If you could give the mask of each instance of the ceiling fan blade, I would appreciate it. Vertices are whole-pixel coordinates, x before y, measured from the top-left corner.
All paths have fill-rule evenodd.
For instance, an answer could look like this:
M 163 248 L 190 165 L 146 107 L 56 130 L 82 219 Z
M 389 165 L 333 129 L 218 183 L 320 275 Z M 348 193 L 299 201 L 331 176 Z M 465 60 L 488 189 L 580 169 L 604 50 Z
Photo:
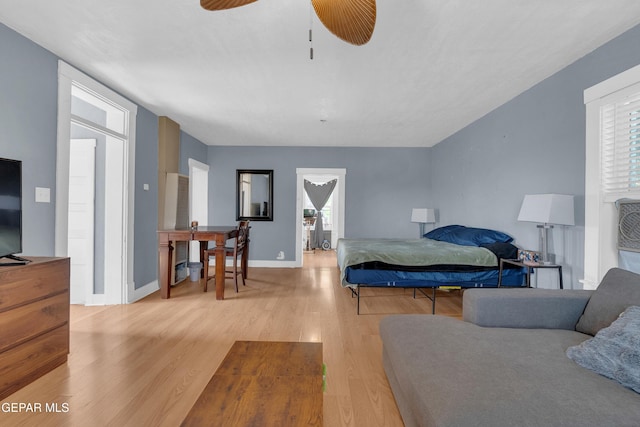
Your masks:
M 318 17 L 327 29 L 339 38 L 349 43 L 356 45 L 363 45 L 369 41 L 373 33 L 376 20 L 376 4 L 375 0 L 312 0 L 313 7 Z
M 257 0 L 200 0 L 201 7 L 207 10 L 213 11 L 217 10 L 221 10 L 234 8 L 246 5 L 256 1 Z

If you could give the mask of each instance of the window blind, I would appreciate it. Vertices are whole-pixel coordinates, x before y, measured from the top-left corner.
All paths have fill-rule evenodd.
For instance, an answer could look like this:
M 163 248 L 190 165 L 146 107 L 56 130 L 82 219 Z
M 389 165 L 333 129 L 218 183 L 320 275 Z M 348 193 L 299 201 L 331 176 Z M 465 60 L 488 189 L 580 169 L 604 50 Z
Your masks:
M 633 194 L 640 195 L 640 90 L 616 101 L 601 106 L 601 189 L 605 195 L 613 195 L 617 197 L 627 197 Z

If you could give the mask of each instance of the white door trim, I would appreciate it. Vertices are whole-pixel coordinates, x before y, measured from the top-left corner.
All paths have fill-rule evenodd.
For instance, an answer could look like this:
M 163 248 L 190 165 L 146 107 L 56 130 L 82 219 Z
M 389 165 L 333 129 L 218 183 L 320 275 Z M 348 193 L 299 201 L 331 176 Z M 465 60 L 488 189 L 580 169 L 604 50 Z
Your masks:
M 122 253 L 120 259 L 122 266 L 122 283 L 110 285 L 120 288 L 115 292 L 108 293 L 114 298 L 104 299 L 105 304 L 119 304 L 133 301 L 135 286 L 133 278 L 133 255 L 135 180 L 135 143 L 137 106 L 123 97 L 76 69 L 60 60 L 58 64 L 58 119 L 57 142 L 56 185 L 55 256 L 67 257 L 69 169 L 70 133 L 72 117 L 71 112 L 71 94 L 73 85 L 80 88 L 123 112 L 126 117 L 126 126 L 122 135 L 125 145 L 122 196 L 124 200 L 123 231 Z M 104 296 L 94 294 L 94 303 L 102 303 Z M 105 294 L 109 285 L 105 282 Z

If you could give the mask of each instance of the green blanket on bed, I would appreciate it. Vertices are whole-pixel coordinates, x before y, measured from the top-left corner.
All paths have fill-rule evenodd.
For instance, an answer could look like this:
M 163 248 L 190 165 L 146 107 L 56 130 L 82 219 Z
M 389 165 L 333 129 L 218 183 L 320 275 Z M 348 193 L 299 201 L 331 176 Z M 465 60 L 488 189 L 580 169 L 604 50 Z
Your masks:
M 480 247 L 463 246 L 424 238 L 422 239 L 339 239 L 337 247 L 337 259 L 341 272 L 341 282 L 344 286 L 344 277 L 346 267 L 374 261 L 383 262 L 387 264 L 403 266 L 461 265 L 489 267 L 496 267 L 498 263 L 497 257 L 488 249 Z

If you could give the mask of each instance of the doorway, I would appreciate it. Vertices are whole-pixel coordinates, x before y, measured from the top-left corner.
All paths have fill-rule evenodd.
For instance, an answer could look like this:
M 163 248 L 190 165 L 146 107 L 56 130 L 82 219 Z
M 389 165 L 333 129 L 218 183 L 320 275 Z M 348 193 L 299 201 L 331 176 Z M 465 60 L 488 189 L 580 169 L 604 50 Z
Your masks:
M 134 292 L 133 273 L 133 233 L 135 128 L 136 106 L 104 86 L 59 60 L 58 77 L 58 118 L 56 186 L 55 256 L 78 256 L 76 246 L 81 244 L 88 253 L 84 253 L 84 260 L 72 261 L 71 277 L 85 277 L 72 288 L 72 302 L 88 305 L 119 304 L 132 301 Z M 74 221 L 77 199 L 77 163 L 88 161 L 89 152 L 83 156 L 75 152 L 83 148 L 71 139 L 86 138 L 87 133 L 98 142 L 94 151 L 93 196 L 87 192 L 81 197 L 84 211 L 83 238 L 78 240 Z M 89 244 L 89 222 L 93 222 L 93 248 Z M 93 197 L 93 219 L 89 220 L 89 211 L 89 197 Z M 90 257 L 93 261 L 93 268 L 86 263 Z M 87 271 L 92 268 L 94 272 L 92 278 Z M 90 171 L 84 170 L 81 174 L 88 175 Z M 96 198 L 98 192 L 102 197 Z
M 346 169 L 340 168 L 296 168 L 297 178 L 296 241 L 296 256 L 295 265 L 300 268 L 303 264 L 303 236 L 306 232 L 304 225 L 304 179 L 319 182 L 328 181 L 334 179 L 338 181 L 334 190 L 333 201 L 332 246 L 335 248 L 335 242 L 340 238 L 344 237 L 345 223 L 345 198 L 346 176 Z

